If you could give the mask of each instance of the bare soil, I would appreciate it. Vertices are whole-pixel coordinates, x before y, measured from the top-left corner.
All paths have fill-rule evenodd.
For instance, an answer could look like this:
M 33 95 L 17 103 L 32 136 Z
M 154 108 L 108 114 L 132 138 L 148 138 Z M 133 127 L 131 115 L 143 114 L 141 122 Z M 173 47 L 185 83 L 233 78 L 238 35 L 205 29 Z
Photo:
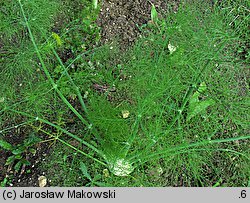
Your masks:
M 154 4 L 159 14 L 166 14 L 168 10 L 176 11 L 178 7 L 180 0 L 150 0 L 152 1 L 144 0 L 103 0 L 101 11 L 97 23 L 101 28 L 101 43 L 111 43 L 114 39 L 118 40 L 121 49 L 124 49 L 132 45 L 141 33 L 140 28 L 142 25 L 146 24 L 150 21 L 151 17 L 151 13 L 152 3 Z

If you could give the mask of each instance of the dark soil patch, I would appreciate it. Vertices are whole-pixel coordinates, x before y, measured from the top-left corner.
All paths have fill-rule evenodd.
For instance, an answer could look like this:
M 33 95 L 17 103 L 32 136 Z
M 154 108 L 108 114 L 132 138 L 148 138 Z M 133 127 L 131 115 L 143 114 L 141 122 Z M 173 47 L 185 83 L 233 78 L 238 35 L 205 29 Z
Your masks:
M 151 18 L 151 12 L 152 4 L 147 0 L 104 0 L 100 14 L 97 23 L 101 28 L 101 43 L 107 43 L 111 42 L 115 39 L 118 39 L 119 43 L 121 49 L 124 49 L 133 44 L 140 34 L 141 34 L 140 27 L 141 26 L 148 23 Z M 175 11 L 178 9 L 179 0 L 176 1 L 152 0 L 151 1 L 155 6 L 158 12 L 163 14 L 167 12 L 171 8 Z
M 47 161 L 46 159 L 50 152 L 49 153 L 49 148 L 48 144 L 44 143 L 39 143 L 41 144 L 37 144 L 36 147 L 37 152 L 36 152 L 35 156 L 34 156 L 30 154 L 27 157 L 27 158 L 31 163 L 31 165 L 30 166 L 26 166 L 24 171 L 18 172 L 20 173 L 15 173 L 14 171 L 10 171 L 9 174 L 10 178 L 12 174 L 15 174 L 11 182 L 16 187 L 38 187 L 39 185 L 39 183 L 38 178 L 41 176 L 45 176 L 46 178 L 46 171 L 41 171 L 40 166 L 42 163 L 43 162 Z M 47 185 L 48 187 L 49 185 L 49 181 Z
M 19 171 L 15 171 L 14 167 L 17 162 L 17 160 L 13 163 L 7 166 L 5 164 L 8 158 L 13 155 L 11 151 L 0 150 L 0 184 L 6 177 L 8 181 L 6 186 L 25 187 L 38 186 L 38 177 L 44 175 L 44 172 L 40 171 L 39 166 L 41 162 L 45 161 L 46 157 L 49 153 L 49 146 L 45 143 L 38 143 L 31 147 L 37 151 L 34 155 L 29 152 L 25 152 L 22 154 L 25 159 L 30 162 L 29 166 L 22 165 L 21 169 Z M 26 139 L 30 132 L 30 128 L 27 126 L 20 127 L 14 128 L 4 133 L 4 140 L 5 140 L 14 146 L 16 146 L 23 143 L 25 139 Z M 41 138 L 45 139 L 44 135 L 36 135 Z M 5 126 L 14 126 L 10 122 L 9 124 L 5 124 Z M 5 127 L 1 127 L 2 130 Z
M 46 144 L 38 144 L 36 147 L 37 152 L 35 156 L 31 154 L 27 154 L 26 159 L 32 164 L 29 166 L 23 166 L 21 170 L 17 172 L 18 171 L 14 171 L 13 167 L 9 167 L 5 170 L 5 174 L 3 178 L 2 176 L 1 181 L 5 177 L 8 177 L 8 182 L 10 183 L 5 186 L 24 187 L 38 187 L 39 181 L 38 183 L 38 178 L 45 175 L 46 177 L 46 171 L 41 171 L 39 166 L 43 163 L 41 162 L 47 161 L 46 158 L 48 156 L 49 152 L 48 145 Z

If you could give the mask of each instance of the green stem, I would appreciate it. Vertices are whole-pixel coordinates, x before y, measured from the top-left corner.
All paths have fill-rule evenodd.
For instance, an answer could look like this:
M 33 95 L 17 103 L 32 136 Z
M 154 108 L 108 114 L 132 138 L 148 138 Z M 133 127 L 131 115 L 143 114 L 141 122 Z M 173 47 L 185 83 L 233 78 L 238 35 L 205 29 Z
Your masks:
M 85 51 L 85 52 L 80 54 L 76 57 L 67 65 L 66 70 L 67 71 L 72 65 L 73 64 L 79 59 L 83 58 L 83 56 L 88 54 L 88 53 L 96 51 L 102 48 L 103 47 L 96 47 L 98 48 L 94 48 L 91 50 Z M 60 81 L 65 73 L 65 71 L 63 71 L 62 75 L 60 77 L 57 81 L 57 83 Z
M 57 125 L 46 120 L 38 117 L 36 117 L 24 112 L 13 110 L 15 109 L 9 109 L 9 111 L 11 111 L 27 117 L 29 117 L 41 122 L 49 125 L 61 131 L 71 137 L 75 139 L 86 146 L 94 151 L 98 154 L 102 156 L 103 156 L 103 153 L 96 148 L 92 145 L 83 140 L 77 136 L 71 133 Z
M 190 148 L 203 146 L 206 145 L 214 144 L 218 143 L 222 143 L 236 141 L 250 139 L 250 135 L 247 136 L 245 136 L 230 138 L 224 139 L 208 140 L 201 142 L 194 143 L 187 145 L 185 145 L 174 147 L 170 149 L 164 150 L 160 152 L 155 153 L 148 155 L 147 154 L 144 158 L 143 156 L 143 163 L 144 163 L 152 159 L 156 159 L 163 155 L 168 156 L 165 154 L 168 154 L 170 152 L 176 152 L 174 151 L 184 152 L 181 150 L 185 150 L 188 152 L 195 149 L 190 149 Z M 138 162 L 139 161 L 135 161 L 134 163 Z M 172 153 L 171 155 L 173 155 Z
M 127 146 L 125 148 L 125 155 L 124 153 L 125 157 L 126 157 L 132 145 L 132 144 L 134 141 L 138 133 L 140 121 L 141 121 L 141 117 L 142 117 L 140 113 L 137 117 L 133 127 L 133 133 L 127 142 Z
M 165 129 L 165 134 L 168 134 L 169 130 L 171 130 L 175 124 L 180 118 L 182 116 L 182 112 L 183 112 L 189 100 L 192 95 L 193 91 L 195 90 L 195 86 L 193 85 L 187 89 L 187 90 L 183 98 L 183 101 L 181 106 L 177 114 L 170 124 L 168 126 L 166 130 Z M 199 81 L 202 75 L 210 63 L 211 63 L 212 59 L 207 59 L 206 63 L 200 72 L 198 76 L 195 80 L 194 82 L 196 85 Z M 218 49 L 217 49 L 215 53 L 216 55 L 220 53 L 220 52 L 224 47 L 225 43 L 222 43 Z M 154 146 L 156 142 L 153 143 L 147 146 L 145 150 L 147 151 L 152 147 Z
M 108 165 L 103 162 L 87 154 L 73 146 L 64 141 L 59 138 L 57 138 L 58 140 L 67 146 L 82 154 L 87 157 L 97 162 L 98 163 L 99 163 L 104 166 L 107 167 L 107 166 Z
M 44 133 L 45 133 L 50 136 L 56 139 L 57 140 L 58 140 L 65 145 L 80 153 L 89 158 L 99 163 L 104 166 L 105 166 L 107 165 L 103 162 L 93 157 L 88 154 L 87 154 L 81 150 L 71 145 L 65 141 L 61 139 L 57 136 L 54 136 L 54 135 L 47 132 L 41 129 L 38 129 L 38 130 L 43 132 Z
M 78 87 L 75 84 L 68 72 L 62 61 L 53 47 L 52 46 L 52 50 L 57 59 L 62 67 L 63 67 L 64 71 L 70 82 L 74 88 L 77 94 L 79 100 L 82 107 L 86 114 L 87 112 L 88 114 L 86 106 L 84 102 L 81 94 Z
M 21 3 L 21 0 L 18 0 L 25 23 L 27 27 L 29 34 L 31 40 L 36 52 L 43 69 L 46 76 L 49 80 L 52 86 L 58 94 L 59 96 L 62 100 L 71 110 L 86 126 L 90 126 L 90 125 L 81 115 L 68 101 L 57 87 L 57 85 L 54 81 L 50 75 L 50 74 L 46 66 L 39 50 L 36 43 L 33 35 L 29 24 L 24 11 L 23 7 Z

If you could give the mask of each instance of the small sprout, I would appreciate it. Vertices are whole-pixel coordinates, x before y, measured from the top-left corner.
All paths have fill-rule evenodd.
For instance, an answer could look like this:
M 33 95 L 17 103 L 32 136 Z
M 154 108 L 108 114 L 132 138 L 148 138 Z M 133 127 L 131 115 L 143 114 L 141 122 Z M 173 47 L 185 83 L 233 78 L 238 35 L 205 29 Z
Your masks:
M 72 94 L 69 95 L 70 99 L 75 100 L 77 97 L 77 95 L 72 93 Z
M 181 115 L 182 114 L 182 110 L 180 109 L 178 109 L 178 111 Z
M 128 110 L 123 110 L 122 113 L 122 117 L 125 119 L 129 117 L 130 113 Z
M 84 44 L 82 44 L 81 47 L 85 52 L 86 49 L 86 45 Z
M 161 166 L 159 166 L 157 170 L 157 171 L 159 175 L 159 176 L 163 174 L 163 170 Z
M 199 86 L 197 91 L 192 95 L 189 101 L 189 106 L 187 114 L 187 121 L 191 120 L 194 117 L 199 114 L 200 114 L 204 113 L 206 109 L 210 106 L 211 106 L 215 104 L 215 102 L 214 100 L 210 98 L 210 99 L 208 98 L 204 100 L 200 100 L 199 97 L 202 93 L 203 95 L 207 88 L 207 87 L 205 82 L 201 82 Z
M 57 33 L 53 32 L 52 31 L 52 36 L 56 41 L 57 45 L 60 46 L 62 45 L 62 41 L 60 37 Z
M 88 127 L 88 129 L 92 129 L 93 125 L 91 123 Z
M 89 92 L 87 90 L 84 94 L 84 97 L 82 98 L 87 99 L 88 98 Z

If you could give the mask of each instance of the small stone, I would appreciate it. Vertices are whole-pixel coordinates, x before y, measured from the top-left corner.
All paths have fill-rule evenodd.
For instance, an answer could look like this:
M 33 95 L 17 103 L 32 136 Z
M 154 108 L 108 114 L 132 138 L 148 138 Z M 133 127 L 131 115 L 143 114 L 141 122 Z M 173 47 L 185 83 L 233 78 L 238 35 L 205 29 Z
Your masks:
M 40 176 L 38 179 L 39 183 L 39 187 L 45 187 L 47 183 L 47 178 L 44 176 Z
M 169 43 L 168 46 L 168 48 L 170 52 L 170 54 L 173 54 L 176 50 L 177 48 Z
M 122 113 L 122 117 L 125 119 L 129 117 L 130 113 L 128 110 L 123 110 Z
M 104 169 L 103 172 L 104 177 L 107 178 L 111 175 L 109 175 L 109 170 L 108 169 Z

